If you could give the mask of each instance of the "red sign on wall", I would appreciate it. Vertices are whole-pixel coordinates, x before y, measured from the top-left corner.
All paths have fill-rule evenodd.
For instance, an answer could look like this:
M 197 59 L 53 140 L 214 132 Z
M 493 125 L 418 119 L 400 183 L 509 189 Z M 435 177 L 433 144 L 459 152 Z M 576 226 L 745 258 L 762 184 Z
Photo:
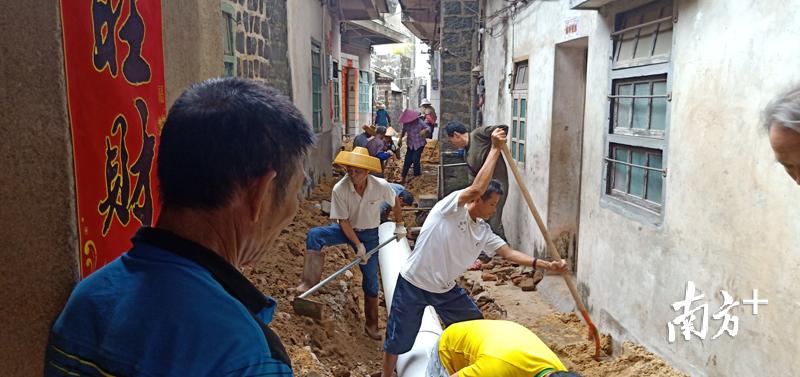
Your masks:
M 161 7 L 161 0 L 61 0 L 61 6 L 68 99 L 72 138 L 79 233 L 81 277 L 85 277 L 129 249 L 131 237 L 141 225 L 152 225 L 159 211 L 155 167 L 158 135 L 166 117 L 164 82 Z

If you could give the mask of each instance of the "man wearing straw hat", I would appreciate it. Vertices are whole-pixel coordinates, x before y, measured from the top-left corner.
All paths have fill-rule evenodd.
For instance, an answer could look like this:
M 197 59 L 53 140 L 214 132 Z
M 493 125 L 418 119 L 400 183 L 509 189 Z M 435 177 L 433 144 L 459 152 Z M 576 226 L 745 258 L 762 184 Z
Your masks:
M 376 127 L 373 125 L 363 125 L 362 128 L 363 132 L 357 136 L 355 138 L 353 142 L 353 147 L 366 147 L 368 142 L 376 133 Z
M 395 235 L 399 238 L 405 237 L 406 231 L 403 223 L 401 209 L 401 200 L 386 180 L 370 175 L 369 172 L 381 172 L 380 160 L 369 155 L 367 148 L 357 147 L 352 152 L 342 151 L 336 157 L 334 164 L 345 168 L 348 174 L 334 186 L 332 193 L 330 218 L 337 222 L 326 226 L 312 228 L 307 235 L 306 250 L 301 284 L 296 288 L 298 294 L 306 291 L 320 281 L 323 261 L 321 249 L 326 246 L 349 244 L 356 252 L 358 256 L 363 258 L 368 251 L 378 246 L 379 242 L 378 227 L 380 225 L 381 205 L 385 202 L 393 203 L 393 211 L 397 225 Z M 365 331 L 370 338 L 377 340 L 381 338 L 378 329 L 378 257 L 373 257 L 366 261 L 362 260 L 360 267 L 362 274 L 362 288 L 364 293 Z

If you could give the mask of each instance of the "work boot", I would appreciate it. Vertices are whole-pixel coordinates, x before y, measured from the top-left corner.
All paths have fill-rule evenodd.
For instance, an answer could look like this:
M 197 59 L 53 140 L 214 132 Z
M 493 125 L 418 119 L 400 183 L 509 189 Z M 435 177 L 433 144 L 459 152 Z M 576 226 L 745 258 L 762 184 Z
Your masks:
M 303 272 L 301 278 L 302 279 L 301 284 L 296 287 L 295 291 L 297 295 L 304 293 L 319 282 L 321 278 L 322 266 L 322 261 L 323 263 L 321 252 L 317 251 L 306 251 L 304 257 Z
M 378 324 L 378 307 L 379 301 L 377 297 L 369 297 L 365 296 L 364 302 L 365 322 L 365 331 L 368 336 L 374 340 L 381 340 L 381 335 L 379 331 Z

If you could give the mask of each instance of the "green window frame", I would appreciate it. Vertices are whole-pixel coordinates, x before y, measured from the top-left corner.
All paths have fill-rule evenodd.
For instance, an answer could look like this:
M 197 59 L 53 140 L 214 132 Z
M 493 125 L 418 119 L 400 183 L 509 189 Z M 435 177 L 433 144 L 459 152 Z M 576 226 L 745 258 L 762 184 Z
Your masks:
M 615 28 L 611 35 L 613 53 L 608 96 L 610 116 L 605 140 L 606 144 L 604 193 L 608 197 L 615 199 L 616 206 L 642 216 L 639 217 L 658 224 L 663 211 L 666 188 L 666 155 L 670 113 L 672 71 L 670 65 L 672 46 L 674 3 L 670 0 L 661 0 L 630 10 L 618 13 L 615 17 Z
M 341 100 L 340 75 L 339 66 L 338 62 L 334 62 L 333 65 L 332 93 L 333 95 L 333 118 L 334 122 L 341 122 Z
M 359 71 L 359 112 L 364 113 L 371 112 L 370 99 L 370 75 L 368 71 Z
M 235 10 L 231 5 L 223 2 L 221 5 L 222 24 L 223 36 L 223 75 L 227 77 L 233 77 L 237 76 L 237 69 L 235 47 L 235 36 L 237 24 L 235 20 Z
M 619 144 L 612 144 L 611 151 L 613 158 L 616 162 L 612 164 L 609 179 L 609 194 L 652 211 L 658 211 L 663 201 L 663 184 L 664 176 L 661 169 L 663 165 L 662 151 L 658 149 L 636 147 Z
M 514 160 L 523 165 L 526 160 L 527 109 L 528 69 L 528 60 L 515 63 L 512 91 L 512 123 L 510 133 L 511 153 Z
M 321 51 L 320 44 L 317 42 L 312 40 L 311 45 L 311 66 L 312 88 L 312 123 L 314 132 L 318 133 L 322 131 L 322 87 L 321 64 Z

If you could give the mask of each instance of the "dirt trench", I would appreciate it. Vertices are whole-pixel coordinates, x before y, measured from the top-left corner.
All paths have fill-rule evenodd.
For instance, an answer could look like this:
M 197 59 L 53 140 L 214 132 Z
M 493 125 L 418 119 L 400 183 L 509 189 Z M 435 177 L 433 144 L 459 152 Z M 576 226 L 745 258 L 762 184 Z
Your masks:
M 256 265 L 245 269 L 244 274 L 263 292 L 275 298 L 279 303 L 271 326 L 281 338 L 291 358 L 295 375 L 301 377 L 358 377 L 379 375 L 381 356 L 382 342 L 372 340 L 364 334 L 363 294 L 361 287 L 361 272 L 356 268 L 323 288 L 314 296 L 315 300 L 325 303 L 325 316 L 320 322 L 294 314 L 291 306 L 292 288 L 298 284 L 302 270 L 306 234 L 311 227 L 328 224 L 330 220 L 321 213 L 320 200 L 330 200 L 331 188 L 341 176 L 335 176 L 321 182 L 301 204 L 297 214 L 290 225 L 280 235 L 268 256 Z M 529 327 L 555 351 L 567 367 L 588 377 L 598 376 L 638 376 L 665 377 L 684 376 L 640 346 L 630 343 L 623 343 L 621 355 L 598 363 L 591 359 L 593 344 L 585 340 L 585 327 L 577 316 L 571 313 L 556 313 L 535 290 L 536 281 L 542 276 L 534 276 L 517 266 L 496 261 L 486 266 L 484 271 L 466 273 L 459 283 L 470 292 L 487 318 L 512 320 Z M 406 187 L 416 195 L 437 193 L 436 143 L 429 143 L 423 155 L 423 175 L 408 182 Z M 347 246 L 323 249 L 324 259 L 323 276 L 327 276 L 354 258 L 354 253 Z M 387 162 L 386 178 L 393 182 L 399 180 L 403 160 L 395 159 Z M 380 328 L 384 331 L 387 314 L 381 291 Z M 407 225 L 413 225 L 416 213 L 408 211 L 405 215 Z M 604 337 L 604 348 L 610 351 L 610 338 Z M 531 314 L 532 308 L 538 311 L 536 315 Z

